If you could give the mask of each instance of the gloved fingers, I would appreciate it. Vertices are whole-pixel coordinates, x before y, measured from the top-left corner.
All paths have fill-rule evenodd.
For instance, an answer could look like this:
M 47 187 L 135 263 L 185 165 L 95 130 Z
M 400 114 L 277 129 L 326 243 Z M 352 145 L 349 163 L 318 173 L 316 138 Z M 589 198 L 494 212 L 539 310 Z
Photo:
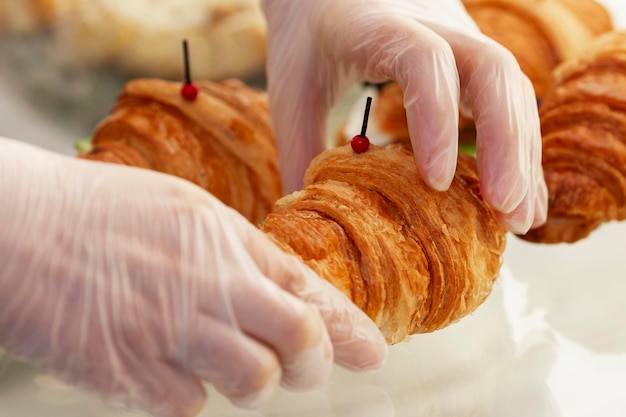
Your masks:
M 293 256 L 287 255 L 264 237 L 260 231 L 253 229 L 240 234 L 256 264 L 262 273 L 276 283 L 279 287 L 316 308 L 320 313 L 333 346 L 335 363 L 354 370 L 366 370 L 378 368 L 385 362 L 388 352 L 386 341 L 375 324 L 341 292 L 329 283 L 321 278 Z
M 190 323 L 189 333 L 185 350 L 178 360 L 187 371 L 204 379 L 211 384 L 234 404 L 242 408 L 256 409 L 266 403 L 278 386 L 281 378 L 281 368 L 277 355 L 271 348 L 241 332 L 231 326 L 209 316 L 198 314 Z M 264 328 L 271 327 L 270 323 L 265 323 Z
M 408 127 L 417 165 L 424 180 L 432 187 L 438 190 L 446 190 L 452 181 L 456 167 L 458 147 L 458 127 L 460 88 L 454 55 L 448 42 L 432 30 L 413 19 L 392 15 L 382 18 L 378 15 L 368 15 L 349 24 L 350 30 L 335 42 L 340 54 L 360 67 L 368 81 L 385 80 L 395 80 L 403 91 Z
M 136 410 L 145 411 L 157 417 L 191 417 L 196 415 L 206 402 L 206 393 L 199 378 L 187 373 L 171 362 L 140 353 L 136 354 L 130 350 L 108 350 L 101 358 L 91 358 L 87 361 L 71 357 L 73 352 L 70 348 L 67 354 L 59 358 L 59 363 L 66 362 L 63 370 L 54 363 L 45 369 L 56 369 L 55 374 L 65 381 L 92 390 L 108 401 L 120 404 Z
M 267 279 L 257 270 L 255 271 L 246 271 L 247 277 L 242 277 L 239 281 L 250 281 L 243 285 L 236 283 L 228 290 L 234 318 L 241 333 L 257 341 L 273 351 L 282 369 L 281 385 L 294 390 L 300 390 L 317 388 L 327 381 L 332 369 L 333 359 L 333 349 L 323 321 L 315 309 L 283 290 Z
M 508 213 L 496 212 L 496 215 L 501 225 L 514 233 L 525 233 L 530 227 L 533 221 L 533 220 L 530 216 L 533 210 L 529 208 L 532 203 L 529 201 L 533 198 L 530 193 L 525 196 L 517 207 L 512 211 Z
M 471 104 L 477 131 L 477 162 L 483 197 L 499 213 L 507 228 L 516 233 L 525 233 L 536 220 L 540 222 L 543 213 L 535 213 L 536 208 L 542 205 L 537 199 L 545 183 L 541 174 L 541 138 L 536 100 L 531 83 L 521 71 L 512 54 L 496 43 L 486 38 L 478 39 L 468 39 L 457 56 L 464 97 Z
M 273 126 L 275 130 L 278 149 L 280 149 L 279 158 L 281 177 L 284 193 L 290 193 L 302 188 L 304 173 L 313 157 L 326 149 L 326 122 L 330 109 L 327 99 L 321 92 L 327 86 L 320 86 L 311 78 L 307 78 L 309 71 L 304 74 L 295 71 L 290 74 L 288 79 L 275 80 L 270 78 L 268 88 L 270 92 L 270 103 Z
M 280 170 L 284 193 L 289 193 L 301 189 L 304 173 L 312 158 L 326 148 L 326 121 L 330 107 L 330 86 L 325 84 L 328 75 L 323 73 L 326 68 L 321 59 L 316 59 L 316 53 L 309 27 L 303 18 L 285 19 L 291 13 L 298 13 L 303 7 L 297 2 L 263 1 L 262 4 L 268 21 L 267 82 L 272 120 L 279 152 Z M 289 37 L 285 38 L 285 33 L 289 33 Z M 297 38 L 301 42 L 292 42 Z
M 367 371 L 381 368 L 386 362 L 388 354 L 388 346 L 379 329 L 365 313 L 356 314 L 351 307 L 345 305 L 344 296 L 329 283 L 325 281 L 311 283 L 305 293 L 300 293 L 301 297 L 318 306 L 333 344 L 334 349 L 335 363 L 347 369 L 355 371 Z M 317 280 L 316 275 L 311 271 L 309 280 Z M 329 293 L 335 296 L 329 297 Z
M 407 116 L 407 123 L 417 165 L 422 177 L 432 188 L 442 191 L 447 190 L 451 183 L 455 172 L 458 153 L 459 83 L 455 61 L 448 44 L 434 34 L 430 40 L 431 50 L 427 52 L 418 51 L 415 57 L 408 56 L 400 59 L 398 65 L 405 65 L 409 67 L 411 61 L 420 60 L 419 69 L 405 77 L 398 77 L 398 82 L 404 93 L 404 104 Z
M 189 236 L 200 241 L 202 245 L 185 245 L 182 254 L 183 265 L 194 265 L 193 275 L 182 293 L 176 286 L 170 288 L 163 286 L 160 290 L 146 289 L 156 304 L 160 300 L 170 298 L 173 311 L 186 310 L 197 311 L 231 327 L 234 331 L 254 339 L 268 348 L 275 354 L 282 370 L 282 383 L 291 389 L 309 389 L 318 387 L 326 381 L 332 369 L 333 361 L 332 345 L 324 323 L 317 310 L 278 286 L 267 277 L 274 278 L 258 268 L 258 262 L 276 264 L 279 272 L 282 268 L 293 268 L 291 262 L 297 263 L 295 259 L 282 252 L 259 230 L 253 226 L 238 213 L 208 196 L 202 200 L 210 209 L 199 206 L 179 217 L 177 221 L 185 231 L 194 231 Z M 176 334 L 176 325 L 163 326 L 167 329 L 175 329 L 166 334 Z M 259 381 L 248 376 L 241 381 Z M 250 391 L 250 387 L 243 383 L 244 392 Z M 210 272 L 212 277 L 197 275 Z
M 388 353 L 388 346 L 379 329 L 369 317 L 359 309 L 343 294 L 328 282 L 321 279 L 311 270 L 294 259 L 291 268 L 284 271 L 282 285 L 294 292 L 296 296 L 317 307 L 325 324 L 334 349 L 334 358 L 336 363 L 348 369 L 356 371 L 365 371 L 379 368 L 385 363 Z
M 219 286 L 209 285 L 203 297 L 198 297 L 199 311 L 207 315 L 221 320 L 240 332 L 266 346 L 276 355 L 282 369 L 282 385 L 292 389 L 310 389 L 319 387 L 328 379 L 333 365 L 333 349 L 324 323 L 316 309 L 281 288 L 259 269 L 254 254 L 260 252 L 264 246 L 274 247 L 265 235 L 232 210 L 224 210 L 223 222 L 232 216 L 232 222 L 226 222 L 228 229 L 216 223 L 206 228 L 213 241 L 210 246 L 215 248 L 214 266 L 216 275 L 221 278 Z M 269 262 L 280 264 L 291 258 L 274 246 L 275 251 L 270 254 L 266 252 L 261 256 L 269 256 Z M 222 294 L 219 300 L 208 303 L 211 294 Z M 233 230 L 231 226 L 240 225 L 241 230 Z M 252 234 L 255 241 L 250 243 L 247 239 Z M 193 229 L 201 233 L 202 226 Z
M 136 358 L 135 360 L 139 367 L 129 367 L 126 375 L 122 376 L 122 384 L 117 395 L 108 396 L 112 401 L 118 400 L 132 408 L 145 411 L 156 417 L 192 417 L 198 414 L 206 402 L 206 392 L 199 378 L 184 372 L 179 368 L 165 362 L 152 361 L 147 363 L 145 358 Z M 151 362 L 152 366 L 147 365 Z
M 287 82 L 283 85 L 271 88 L 270 105 L 272 112 L 272 120 L 276 134 L 276 138 L 280 152 L 278 156 L 284 193 L 288 194 L 297 190 L 302 190 L 304 174 L 312 159 L 326 149 L 326 130 L 329 107 L 326 103 L 326 99 L 320 91 L 312 91 L 312 80 L 302 80 L 297 83 Z M 293 80 L 300 78 L 294 75 Z M 288 92 L 276 90 L 288 90 Z
M 284 387 L 294 390 L 319 388 L 328 378 L 332 370 L 333 360 L 333 347 L 323 321 L 316 309 L 283 290 L 268 280 L 260 281 L 260 285 L 254 287 L 252 294 L 249 289 L 232 293 L 233 307 L 240 327 L 243 333 L 253 337 L 276 352 L 283 371 L 281 383 Z
M 531 228 L 536 228 L 541 226 L 545 224 L 547 220 L 548 212 L 548 190 L 547 185 L 545 181 L 543 170 L 539 169 L 537 175 L 537 181 L 539 185 L 537 191 L 537 196 L 535 200 L 535 216 Z
M 542 161 L 542 145 L 533 148 L 532 161 L 532 173 L 533 175 L 531 184 L 536 184 L 536 187 L 531 187 L 535 194 L 534 199 L 530 201 L 534 203 L 534 217 L 530 228 L 535 228 L 541 226 L 546 222 L 548 213 L 548 190 L 544 175 Z
M 522 234 L 526 232 L 531 228 L 535 228 L 544 224 L 547 219 L 548 192 L 543 175 L 542 169 L 535 169 L 531 174 L 531 184 L 537 184 L 537 187 L 530 187 L 527 194 L 523 198 L 521 203 L 510 213 L 497 213 L 497 217 L 503 226 L 515 233 Z

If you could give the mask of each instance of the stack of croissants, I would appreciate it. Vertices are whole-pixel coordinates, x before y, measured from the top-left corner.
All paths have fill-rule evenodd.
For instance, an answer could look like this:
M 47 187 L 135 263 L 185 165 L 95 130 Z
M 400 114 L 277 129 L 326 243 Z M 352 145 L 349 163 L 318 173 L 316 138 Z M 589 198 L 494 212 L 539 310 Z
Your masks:
M 366 152 L 356 154 L 348 144 L 331 148 L 316 157 L 307 169 L 302 190 L 283 196 L 266 93 L 234 80 L 217 83 L 200 80 L 198 99 L 189 102 L 180 96 L 181 83 L 152 79 L 135 79 L 126 85 L 112 111 L 94 130 L 90 150 L 79 154 L 80 158 L 130 165 L 165 172 L 192 181 L 244 215 L 284 251 L 295 256 L 344 293 L 378 325 L 390 345 L 406 340 L 410 335 L 439 330 L 473 312 L 488 297 L 499 274 L 507 236 L 491 208 L 481 199 L 474 157 L 460 152 L 455 179 L 447 192 L 432 191 L 419 177 L 410 146 L 401 138 L 385 146 L 371 145 Z M 614 31 L 607 13 L 592 0 L 465 0 L 468 10 L 487 34 L 511 49 L 533 82 L 539 97 L 543 139 L 543 164 L 549 191 L 549 215 L 547 224 L 520 237 L 529 241 L 547 243 L 574 242 L 583 238 L 604 222 L 626 219 L 626 33 Z M 396 117 L 399 111 L 389 103 L 377 106 L 377 118 Z M 567 20 L 568 25 L 558 23 L 548 12 Z M 385 103 L 384 94 L 377 98 Z

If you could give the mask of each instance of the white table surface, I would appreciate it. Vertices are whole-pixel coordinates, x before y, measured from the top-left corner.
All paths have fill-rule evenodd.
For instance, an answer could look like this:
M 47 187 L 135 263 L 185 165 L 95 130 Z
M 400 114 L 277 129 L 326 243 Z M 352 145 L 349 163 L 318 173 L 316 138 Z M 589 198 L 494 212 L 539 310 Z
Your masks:
M 626 222 L 605 225 L 584 240 L 572 245 L 535 245 L 510 237 L 502 276 L 490 298 L 475 314 L 442 331 L 412 338 L 410 342 L 394 346 L 387 366 L 379 372 L 366 375 L 353 374 L 337 368 L 329 384 L 317 392 L 297 394 L 279 391 L 269 406 L 258 411 L 248 412 L 235 409 L 214 391 L 202 416 L 272 417 L 277 416 L 398 417 L 402 416 L 509 417 L 626 417 L 626 256 Z M 136 414 L 102 403 L 93 395 L 63 384 L 22 364 L 0 359 L 0 417 L 68 417 L 75 416 L 128 417 Z M 0 135 L 21 139 L 62 153 L 73 154 L 72 142 L 85 133 L 67 127 L 67 123 L 41 113 L 0 77 Z M 618 28 L 626 26 L 626 3 L 622 0 L 604 0 L 604 4 L 612 11 Z

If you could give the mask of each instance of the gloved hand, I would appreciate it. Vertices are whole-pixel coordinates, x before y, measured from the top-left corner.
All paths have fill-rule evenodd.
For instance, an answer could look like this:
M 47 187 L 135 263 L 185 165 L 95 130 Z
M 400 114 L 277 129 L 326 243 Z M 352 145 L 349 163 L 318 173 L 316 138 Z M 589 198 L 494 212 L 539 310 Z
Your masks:
M 265 401 L 279 383 L 290 389 L 316 388 L 328 378 L 333 361 L 357 371 L 379 367 L 386 357 L 386 344 L 375 325 L 337 290 L 293 257 L 286 255 L 241 216 L 198 187 L 177 178 L 145 170 L 69 158 L 0 138 L 0 347 L 68 381 L 157 416 L 192 416 L 201 408 L 206 395 L 201 382 L 206 380 L 240 407 L 256 407 Z
M 268 52 L 267 71 L 271 110 L 280 151 L 281 172 L 287 192 L 300 188 L 303 174 L 310 160 L 325 148 L 326 122 L 329 111 L 347 90 L 357 82 L 373 82 L 396 81 L 403 90 L 410 135 L 418 166 L 425 181 L 437 190 L 446 190 L 450 184 L 456 167 L 459 106 L 474 113 L 477 131 L 477 161 L 483 197 L 498 213 L 503 224 L 513 232 L 522 233 L 545 222 L 547 211 L 547 191 L 541 167 L 541 142 L 536 99 L 530 82 L 522 73 L 512 54 L 481 33 L 458 0 L 261 0 L 268 24 Z

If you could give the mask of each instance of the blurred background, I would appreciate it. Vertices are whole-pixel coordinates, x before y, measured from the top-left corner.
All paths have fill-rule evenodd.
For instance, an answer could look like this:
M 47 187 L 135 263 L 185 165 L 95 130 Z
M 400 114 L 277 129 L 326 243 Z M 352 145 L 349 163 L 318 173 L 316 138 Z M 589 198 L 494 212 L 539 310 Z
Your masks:
M 571 245 L 535 245 L 510 237 L 501 278 L 489 300 L 472 316 L 435 334 L 415 336 L 410 342 L 393 347 L 388 367 L 377 373 L 359 376 L 337 369 L 329 384 L 314 393 L 296 394 L 280 391 L 270 405 L 256 412 L 237 411 L 214 391 L 202 416 L 326 416 L 393 417 L 398 416 L 565 417 L 622 417 L 626 415 L 626 302 L 626 224 L 605 224 L 587 239 Z M 0 135 L 18 139 L 69 155 L 73 154 L 76 140 L 89 137 L 94 128 L 109 112 L 126 80 L 136 77 L 155 77 L 183 80 L 182 38 L 189 39 L 192 77 L 216 80 L 235 77 L 262 88 L 264 84 L 265 26 L 257 0 L 73 0 L 0 0 Z M 0 359 L 0 417 L 133 416 L 137 414 L 102 403 L 95 397 L 5 356 Z M 621 0 L 602 0 L 618 28 L 626 27 L 626 4 Z M 331 130 L 344 123 L 356 94 L 349 95 L 333 113 Z
M 0 5 L 0 135 L 26 140 L 65 153 L 72 153 L 72 140 L 89 136 L 96 124 L 108 114 L 124 83 L 129 79 L 139 77 L 155 77 L 178 81 L 184 78 L 182 39 L 188 39 L 192 78 L 219 80 L 232 77 L 244 80 L 250 84 L 262 86 L 265 55 L 265 23 L 257 0 L 187 0 L 183 1 L 163 0 L 105 0 L 101 1 L 79 0 L 1 0 Z

